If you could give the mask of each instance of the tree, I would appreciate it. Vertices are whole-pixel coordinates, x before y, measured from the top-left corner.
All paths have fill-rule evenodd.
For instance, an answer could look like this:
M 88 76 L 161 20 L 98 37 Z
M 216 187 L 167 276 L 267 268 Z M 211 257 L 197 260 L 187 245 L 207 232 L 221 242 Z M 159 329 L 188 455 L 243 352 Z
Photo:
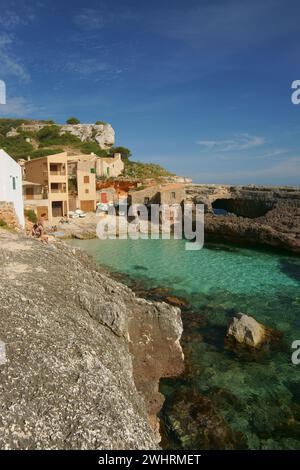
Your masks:
M 78 118 L 74 117 L 70 117 L 66 122 L 68 124 L 73 124 L 71 125 L 80 124 L 80 120 Z
M 37 136 L 40 141 L 47 141 L 55 139 L 59 137 L 59 130 L 58 126 L 54 125 L 50 125 L 44 127 L 38 131 Z
M 125 147 L 119 146 L 117 147 L 111 147 L 109 151 L 110 154 L 112 155 L 116 153 L 120 153 L 122 158 L 123 159 L 127 159 L 131 157 L 132 155 L 131 150 Z
M 98 120 L 98 121 L 95 122 L 95 125 L 106 125 L 106 122 Z

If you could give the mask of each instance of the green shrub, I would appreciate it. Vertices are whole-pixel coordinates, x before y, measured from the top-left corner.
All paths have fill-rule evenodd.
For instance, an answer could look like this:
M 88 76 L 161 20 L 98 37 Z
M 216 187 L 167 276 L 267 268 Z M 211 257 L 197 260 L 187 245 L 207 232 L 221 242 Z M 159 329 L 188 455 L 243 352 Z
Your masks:
M 37 137 L 39 140 L 41 147 L 47 147 L 53 145 L 80 145 L 81 141 L 79 137 L 73 135 L 68 132 L 63 133 L 65 134 L 60 135 L 60 128 L 55 125 L 50 125 L 52 126 L 47 126 L 43 128 L 37 133 Z
M 67 119 L 66 123 L 68 124 L 77 125 L 75 124 L 80 124 L 80 120 L 78 118 L 74 117 L 69 117 L 71 118 Z
M 35 224 L 36 222 L 37 224 L 37 217 L 36 213 L 32 210 L 25 210 L 24 213 L 26 218 L 31 222 Z
M 44 157 L 50 155 L 56 154 L 64 152 L 65 151 L 61 148 L 40 148 L 32 152 L 31 153 L 31 158 L 35 158 Z
M 157 179 L 161 177 L 172 176 L 173 174 L 169 172 L 158 164 L 148 163 L 135 162 L 124 159 L 125 167 L 123 173 L 124 176 L 133 178 L 144 179 L 148 178 L 151 179 Z
M 97 121 L 96 120 L 95 125 L 106 125 L 107 123 L 103 121 Z
M 37 132 L 37 138 L 42 142 L 43 142 L 58 138 L 59 136 L 59 127 L 55 125 L 49 125 L 44 127 Z
M 2 148 L 11 156 L 16 159 L 21 158 L 25 158 L 29 155 L 30 155 L 33 150 L 33 146 L 29 143 L 25 141 L 24 137 L 23 137 L 19 135 L 18 136 L 10 137 L 4 137 L 0 136 L 0 148 Z
M 122 158 L 123 159 L 130 158 L 132 155 L 131 150 L 125 147 L 119 146 L 117 147 L 111 147 L 109 150 L 109 154 L 112 155 L 116 153 L 120 153 Z
M 95 142 L 84 142 L 80 144 L 79 147 L 82 152 L 86 154 L 94 153 L 99 156 L 105 157 L 108 155 L 107 151 L 101 149 L 97 143 Z
M 2 219 L 0 219 L 0 227 L 3 228 L 7 228 L 8 226 L 6 222 L 7 221 L 5 221 Z

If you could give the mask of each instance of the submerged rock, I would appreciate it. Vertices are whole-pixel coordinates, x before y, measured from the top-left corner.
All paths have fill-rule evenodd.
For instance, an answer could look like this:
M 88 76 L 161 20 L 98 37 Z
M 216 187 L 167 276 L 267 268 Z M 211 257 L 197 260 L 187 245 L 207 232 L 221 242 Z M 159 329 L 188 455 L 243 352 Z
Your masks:
M 166 404 L 164 411 L 167 417 L 167 423 L 165 431 L 173 435 L 181 448 L 186 449 L 216 450 L 219 449 L 241 449 L 246 447 L 244 438 L 241 433 L 233 431 L 222 416 L 218 413 L 212 401 L 207 397 L 194 391 L 183 388 L 175 393 L 171 403 Z
M 188 303 L 185 299 L 175 296 L 167 296 L 166 299 L 166 301 L 172 305 L 174 305 L 182 308 L 183 307 L 188 307 Z
M 259 347 L 266 343 L 270 343 L 270 341 L 280 338 L 280 333 L 265 326 L 258 322 L 252 317 L 243 313 L 237 313 L 232 319 L 230 323 L 228 328 L 227 335 L 229 338 L 233 339 L 238 343 L 249 346 L 255 348 Z
M 228 335 L 234 338 L 238 343 L 242 343 L 252 347 L 256 347 L 264 341 L 265 337 L 265 333 L 264 326 L 259 323 L 252 317 L 242 313 L 238 313 L 232 320 L 228 328 Z

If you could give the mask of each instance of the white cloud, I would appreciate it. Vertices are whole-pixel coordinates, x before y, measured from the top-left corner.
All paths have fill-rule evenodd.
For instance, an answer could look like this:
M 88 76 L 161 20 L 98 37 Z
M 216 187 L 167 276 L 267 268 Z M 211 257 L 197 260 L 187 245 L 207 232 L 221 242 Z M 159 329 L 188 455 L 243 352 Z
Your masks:
M 241 151 L 248 150 L 263 145 L 265 141 L 264 137 L 258 136 L 252 136 L 248 134 L 241 134 L 233 138 L 218 140 L 200 140 L 195 143 L 202 146 L 211 151 L 216 152 Z
M 0 105 L 0 116 L 3 117 L 27 117 L 33 112 L 34 112 L 38 110 L 38 108 L 33 105 L 26 100 L 25 98 L 21 97 L 14 97 L 6 101 L 8 102 L 4 105 Z
M 29 74 L 24 66 L 14 55 L 11 50 L 11 46 L 13 43 L 14 37 L 12 34 L 2 33 L 0 36 L 0 74 L 1 78 L 15 77 L 24 82 L 29 82 L 30 78 Z

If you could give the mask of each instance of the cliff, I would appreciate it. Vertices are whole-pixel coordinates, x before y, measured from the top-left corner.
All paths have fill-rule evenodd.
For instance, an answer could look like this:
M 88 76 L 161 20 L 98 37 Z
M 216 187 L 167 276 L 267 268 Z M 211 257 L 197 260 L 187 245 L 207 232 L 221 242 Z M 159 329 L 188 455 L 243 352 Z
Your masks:
M 5 343 L 7 361 L 0 365 L 0 449 L 153 449 L 159 446 L 158 420 L 157 415 L 163 401 L 158 389 L 160 377 L 177 375 L 184 365 L 179 341 L 182 331 L 180 310 L 164 303 L 152 302 L 137 297 L 130 289 L 110 278 L 106 272 L 97 267 L 85 253 L 58 242 L 48 245 L 0 229 L 0 340 Z
M 79 124 L 73 125 L 69 124 L 60 126 L 60 131 L 61 135 L 67 132 L 79 138 L 83 142 L 89 141 L 93 141 L 97 142 L 101 149 L 107 150 L 114 145 L 115 141 L 115 132 L 111 125 L 106 123 L 101 124 Z
M 292 187 L 246 186 L 208 185 L 201 184 L 197 185 L 187 185 L 186 190 L 186 200 L 205 205 L 205 231 L 206 239 L 223 240 L 238 243 L 247 243 L 255 245 L 269 246 L 286 250 L 296 253 L 300 253 L 300 188 Z M 220 212 L 217 216 L 212 214 L 216 210 Z M 227 215 L 221 215 L 224 211 Z

